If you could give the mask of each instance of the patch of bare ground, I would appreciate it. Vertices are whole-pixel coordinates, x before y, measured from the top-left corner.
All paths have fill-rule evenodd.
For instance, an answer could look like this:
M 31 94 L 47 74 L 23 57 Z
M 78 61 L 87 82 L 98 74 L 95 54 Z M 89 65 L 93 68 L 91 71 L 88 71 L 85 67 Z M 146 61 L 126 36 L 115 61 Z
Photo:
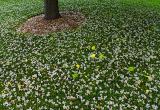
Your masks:
M 44 17 L 43 13 L 42 15 L 40 15 L 36 16 L 29 19 L 23 24 L 22 24 L 18 30 L 18 32 L 26 33 L 30 33 L 38 35 L 48 34 L 48 33 L 60 31 L 68 29 L 73 29 L 79 27 L 85 20 L 85 16 L 78 12 L 62 12 L 61 15 L 62 17 L 58 19 L 52 20 L 45 20 Z

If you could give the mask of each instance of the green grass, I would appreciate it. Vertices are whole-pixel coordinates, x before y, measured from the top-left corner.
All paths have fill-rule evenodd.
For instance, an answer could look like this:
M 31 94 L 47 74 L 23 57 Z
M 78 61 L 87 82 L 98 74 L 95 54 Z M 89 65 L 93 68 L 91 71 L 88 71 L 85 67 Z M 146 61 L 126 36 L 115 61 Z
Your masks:
M 160 6 L 160 1 L 158 0 L 119 0 L 120 2 L 129 4 L 133 5 L 134 4 L 139 5 L 152 7 L 156 7 Z
M 36 110 L 56 110 L 61 109 L 80 110 L 106 110 L 110 109 L 117 110 L 121 109 L 124 110 L 140 109 L 149 110 L 158 110 L 160 105 L 160 38 L 160 7 L 159 9 L 160 1 L 158 0 L 75 0 L 60 0 L 60 7 L 61 11 L 79 11 L 85 15 L 87 20 L 82 26 L 74 30 L 53 33 L 48 35 L 41 36 L 29 34 L 18 33 L 16 30 L 20 24 L 24 22 L 29 18 L 43 12 L 43 2 L 40 0 L 1 0 L 0 3 L 0 110 L 25 110 L 29 109 Z

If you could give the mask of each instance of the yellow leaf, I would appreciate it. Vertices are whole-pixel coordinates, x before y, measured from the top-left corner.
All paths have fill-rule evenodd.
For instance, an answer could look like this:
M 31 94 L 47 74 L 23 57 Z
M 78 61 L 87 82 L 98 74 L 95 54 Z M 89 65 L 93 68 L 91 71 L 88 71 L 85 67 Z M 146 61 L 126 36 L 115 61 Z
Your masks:
M 79 77 L 79 74 L 78 73 L 74 73 L 73 75 L 72 73 L 72 78 L 75 79 Z
M 92 46 L 91 48 L 92 50 L 96 50 L 96 46 Z
M 104 54 L 100 53 L 99 55 L 99 59 L 104 59 L 105 58 Z
M 80 67 L 80 65 L 78 64 L 76 64 L 77 69 L 81 68 Z
M 92 54 L 91 53 L 90 58 L 95 59 L 96 58 L 96 54 Z
M 136 69 L 133 67 L 129 67 L 128 70 L 130 72 L 132 72 Z

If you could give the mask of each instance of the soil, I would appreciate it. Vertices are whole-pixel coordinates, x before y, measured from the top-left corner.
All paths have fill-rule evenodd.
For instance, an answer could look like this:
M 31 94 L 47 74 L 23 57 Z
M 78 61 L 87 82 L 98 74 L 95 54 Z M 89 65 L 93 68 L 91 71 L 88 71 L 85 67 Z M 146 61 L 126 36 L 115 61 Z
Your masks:
M 18 30 L 20 32 L 26 33 L 30 33 L 40 35 L 46 34 L 58 31 L 60 31 L 68 29 L 73 29 L 78 27 L 85 21 L 85 17 L 80 13 L 78 12 L 62 12 L 61 15 L 62 17 L 58 19 L 52 20 L 45 20 L 44 17 L 43 13 L 42 15 L 40 15 L 36 16 L 29 19 L 23 24 L 22 24 Z

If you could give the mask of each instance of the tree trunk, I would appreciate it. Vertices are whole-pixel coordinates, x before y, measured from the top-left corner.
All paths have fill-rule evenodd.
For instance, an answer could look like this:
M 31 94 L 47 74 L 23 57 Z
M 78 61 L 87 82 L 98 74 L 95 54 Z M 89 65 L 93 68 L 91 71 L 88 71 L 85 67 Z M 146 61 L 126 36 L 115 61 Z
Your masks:
M 45 6 L 44 4 L 45 10 L 44 8 L 45 14 L 45 19 L 47 20 L 51 20 L 60 18 L 61 16 L 59 12 L 58 0 L 44 0 L 45 2 Z

